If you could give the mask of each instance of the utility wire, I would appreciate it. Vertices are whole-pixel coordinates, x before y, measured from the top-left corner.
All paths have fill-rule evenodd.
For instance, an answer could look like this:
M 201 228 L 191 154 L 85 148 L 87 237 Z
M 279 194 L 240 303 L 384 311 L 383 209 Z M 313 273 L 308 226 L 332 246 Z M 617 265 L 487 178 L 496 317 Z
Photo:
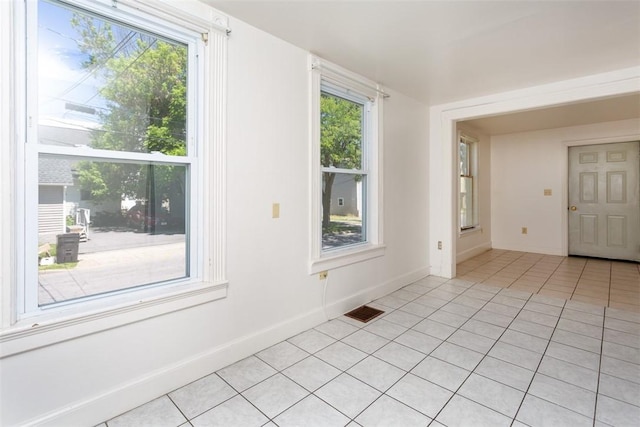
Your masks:
M 60 98 L 66 95 L 94 75 L 103 67 L 107 60 L 112 58 L 129 43 L 135 32 L 130 31 L 128 35 L 123 38 L 105 60 L 100 62 L 96 64 L 81 78 L 59 94 L 55 98 Z M 94 97 L 97 96 L 98 92 Z

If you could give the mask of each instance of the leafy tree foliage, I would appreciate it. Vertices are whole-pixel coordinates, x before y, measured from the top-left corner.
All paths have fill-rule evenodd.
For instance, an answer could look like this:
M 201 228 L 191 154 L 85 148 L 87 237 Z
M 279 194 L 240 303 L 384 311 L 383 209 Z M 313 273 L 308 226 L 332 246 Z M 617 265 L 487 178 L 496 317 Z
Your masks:
M 99 80 L 103 82 L 99 94 L 107 102 L 107 108 L 100 113 L 102 128 L 93 133 L 92 148 L 132 152 L 157 152 L 175 156 L 186 156 L 186 128 L 187 50 L 186 46 L 168 42 L 156 37 L 125 28 L 88 15 L 75 13 L 70 24 L 78 32 L 78 47 L 86 57 L 83 66 Z M 97 162 L 82 163 L 79 169 L 81 186 L 91 191 L 93 201 L 120 200 L 125 196 L 136 199 L 144 199 L 159 208 L 162 203 L 172 197 L 171 204 L 184 212 L 184 167 Z
M 325 93 L 321 93 L 321 162 L 323 167 L 332 167 L 346 169 L 362 169 L 362 105 Z M 330 222 L 331 194 L 336 173 L 324 171 L 323 176 L 323 192 L 322 196 L 323 214 L 323 230 L 328 229 Z

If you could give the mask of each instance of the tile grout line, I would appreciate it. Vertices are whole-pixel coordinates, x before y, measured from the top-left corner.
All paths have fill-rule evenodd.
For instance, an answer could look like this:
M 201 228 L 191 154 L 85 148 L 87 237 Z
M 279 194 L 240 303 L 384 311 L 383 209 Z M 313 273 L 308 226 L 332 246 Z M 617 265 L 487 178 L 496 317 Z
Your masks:
M 551 335 L 536 369 L 523 398 L 523 399 L 514 418 L 514 422 L 515 422 L 517 415 L 520 411 L 527 395 L 529 395 L 529 390 L 536 376 L 539 372 L 539 369 L 546 354 L 549 346 L 551 344 L 553 335 L 557 329 L 558 324 L 566 307 L 566 302 L 569 300 L 565 300 L 565 304 L 563 306 L 555 326 Z M 556 402 L 551 402 L 546 399 L 531 394 L 531 395 L 555 405 L 561 407 L 565 409 L 584 416 L 584 414 L 581 414 Z M 560 379 L 551 377 L 552 378 L 566 383 L 572 385 L 574 384 L 568 383 Z M 595 424 L 595 409 L 594 407 L 593 423 Z M 540 373 L 541 376 L 546 374 Z
M 485 280 L 489 280 L 492 276 L 493 277 L 498 273 L 502 271 L 512 265 L 519 260 L 528 254 L 528 252 L 522 252 L 521 255 L 516 258 L 515 257 L 512 261 L 505 265 L 490 276 Z M 515 284 L 515 280 L 509 284 L 506 288 L 512 287 L 511 286 L 514 282 Z M 503 254 L 498 257 L 499 258 L 503 256 L 507 254 Z M 522 273 L 519 277 L 519 278 L 522 277 Z M 531 267 L 529 267 L 528 271 Z
M 588 260 L 587 260 L 584 265 L 581 271 L 580 275 L 577 280 L 569 300 L 572 300 L 578 287 L 578 285 L 583 276 L 588 264 Z
M 426 416 L 432 420 L 429 424 L 433 423 L 438 415 L 442 410 L 457 393 L 457 391 L 471 374 L 473 373 L 475 369 L 470 371 L 465 379 L 458 388 L 447 401 L 433 418 L 426 414 L 410 406 L 403 402 L 399 401 L 392 396 L 391 396 L 386 393 L 410 373 L 411 375 L 411 370 L 412 370 L 421 363 L 427 358 L 435 351 L 445 342 L 447 342 L 445 339 L 433 349 L 431 351 L 429 354 L 427 354 L 409 370 L 396 381 L 389 387 L 385 391 L 381 393 L 381 395 L 368 405 L 351 420 L 355 422 L 355 418 L 356 418 L 363 413 L 372 405 L 384 395 L 395 400 Z M 431 315 L 440 310 L 445 306 L 452 302 L 460 296 L 470 289 L 474 287 L 477 283 L 473 282 L 468 282 L 472 284 L 467 288 L 462 293 L 458 294 L 450 300 L 448 300 L 446 304 L 438 308 L 432 313 L 425 317 L 423 317 L 423 320 L 427 320 Z M 454 278 L 442 283 L 436 287 L 431 289 L 425 293 L 420 296 L 425 296 L 435 290 L 455 279 L 456 278 Z M 432 382 L 416 375 L 412 374 L 423 380 L 435 385 L 436 386 L 444 389 L 450 392 L 452 391 L 445 388 L 438 384 Z M 451 333 L 447 339 L 460 329 L 465 324 L 472 318 L 470 316 L 465 322 L 455 329 L 455 331 Z M 408 302 L 401 306 L 392 310 L 394 311 L 399 310 L 403 307 L 412 302 L 416 299 L 421 297 L 418 297 L 413 300 Z M 490 302 L 492 300 L 487 300 L 483 305 L 474 312 L 474 315 Z M 370 356 L 387 363 L 389 363 L 377 357 L 373 354 L 370 354 Z M 414 329 L 411 327 L 406 330 L 403 334 L 410 330 Z M 425 354 L 410 347 L 409 348 L 420 353 Z M 437 323 L 441 323 L 435 320 L 431 320 Z M 494 411 L 500 413 L 491 408 L 487 408 Z M 394 340 L 390 340 L 390 342 L 395 342 Z M 402 345 L 401 343 L 397 343 L 395 344 Z M 444 311 L 446 314 L 450 312 Z M 432 337 L 430 335 L 426 334 L 425 335 Z M 456 314 L 455 312 L 450 314 Z M 438 360 L 442 360 L 435 357 Z M 451 326 L 444 324 L 442 325 Z M 473 306 L 469 308 L 474 308 Z M 448 363 L 450 362 L 442 361 Z M 453 364 L 452 364 L 454 366 L 458 366 Z M 435 337 L 433 338 L 440 339 Z M 477 401 L 476 403 L 480 404 Z M 494 296 L 498 294 L 496 293 Z M 415 323 L 417 324 L 421 322 Z M 463 348 L 467 348 L 460 346 Z M 472 298 L 474 297 L 469 297 Z M 423 316 L 418 316 L 421 317 Z M 418 332 L 420 331 L 415 331 Z M 452 344 L 454 343 L 449 343 Z
M 609 272 L 609 281 L 608 290 L 607 303 L 607 307 L 610 306 L 611 302 L 611 289 L 612 283 L 613 267 L 613 263 L 610 263 Z M 603 326 L 603 335 L 604 333 L 604 324 Z M 603 337 L 603 342 L 604 340 L 604 335 Z
M 528 386 L 524 393 L 519 405 L 512 419 L 511 425 L 513 425 L 517 419 L 518 414 L 527 395 L 530 387 L 534 380 L 539 368 L 541 364 L 547 349 L 551 342 L 551 339 L 553 335 L 553 331 L 550 337 L 544 351 L 541 356 L 540 360 L 536 368 L 533 372 L 533 376 L 532 376 Z M 505 330 L 505 333 L 517 317 L 526 307 L 526 302 L 518 313 L 510 323 Z M 533 295 L 538 295 L 532 293 L 530 297 L 525 301 L 530 302 Z M 559 321 L 562 310 L 556 322 L 556 326 Z M 504 331 L 496 342 L 497 343 L 504 333 Z M 566 300 L 563 306 L 566 305 Z M 480 363 L 483 361 L 481 359 Z M 554 330 L 555 333 L 555 327 Z M 488 357 L 488 351 L 487 354 Z
M 469 373 L 461 383 L 456 390 L 452 392 L 452 395 L 438 411 L 434 417 L 432 418 L 426 414 L 424 414 L 428 417 L 432 419 L 430 426 L 433 422 L 437 422 L 436 419 L 437 417 L 453 398 L 453 397 L 457 395 L 459 390 L 469 377 L 474 373 L 475 369 L 482 361 L 486 355 L 486 353 L 483 357 L 473 369 L 469 371 Z M 414 369 L 420 363 L 428 357 L 444 343 L 449 341 L 446 340 L 458 331 L 470 320 L 472 319 L 472 317 L 485 307 L 489 302 L 493 300 L 493 297 L 489 300 L 485 301 L 483 305 L 475 311 L 473 315 L 468 318 L 467 320 L 458 327 L 445 339 L 437 346 L 417 364 L 411 369 Z M 448 303 L 435 310 L 434 313 L 442 309 L 444 306 L 449 304 L 472 288 L 476 285 L 482 283 L 474 282 L 463 292 L 447 302 Z M 418 376 L 414 374 L 411 374 L 428 382 L 444 389 L 450 392 L 452 391 L 440 385 L 428 380 Z M 438 358 L 434 356 L 430 356 L 445 363 L 449 363 L 453 366 L 458 366 L 451 363 Z M 487 408 L 502 415 L 504 415 L 494 409 L 486 407 Z M 452 326 L 436 321 L 438 320 L 431 320 L 437 323 L 440 323 L 447 326 Z M 399 379 L 396 383 L 398 382 L 408 374 L 412 372 L 408 371 L 400 380 Z M 484 406 L 486 406 L 474 401 L 474 403 Z M 425 320 L 429 318 L 431 314 L 425 318 Z M 500 291 L 493 295 L 495 297 Z M 449 342 L 449 344 L 458 345 L 453 343 Z M 466 347 L 459 346 L 461 347 L 466 349 Z M 445 313 L 449 313 L 446 310 Z M 472 296 L 468 298 L 473 298 Z M 451 314 L 456 314 L 455 312 Z M 494 343 L 491 348 L 493 348 Z M 459 367 L 462 369 L 467 369 Z M 424 335 L 431 336 L 426 334 Z M 450 279 L 452 280 L 456 278 Z M 449 282 L 445 282 L 444 284 Z M 486 352 L 490 351 L 490 349 Z M 472 308 L 474 307 L 469 307 Z M 506 327 L 505 330 L 506 332 Z M 418 332 L 420 331 L 415 331 Z M 496 341 L 497 343 L 497 338 Z
M 578 282 L 583 272 L 586 265 L 586 261 L 581 270 L 580 275 L 573 286 L 573 289 L 571 295 L 568 299 L 564 299 L 569 301 L 572 297 L 577 287 Z M 541 291 L 544 287 L 558 270 L 562 265 L 564 261 L 557 266 L 549 277 L 545 281 L 540 289 Z M 569 258 L 567 257 L 566 256 L 565 260 Z
M 606 312 L 606 306 L 603 311 L 602 332 L 601 343 L 600 356 L 598 362 L 598 371 L 596 387 L 595 396 L 594 409 L 594 413 L 593 426 L 595 426 L 597 415 L 598 399 L 600 387 L 601 372 L 604 347 L 605 336 Z
M 386 394 L 386 392 L 390 389 L 398 382 L 403 378 L 410 372 L 406 371 L 404 375 L 403 375 L 394 383 L 383 392 L 375 399 L 363 409 L 359 412 L 352 418 L 346 414 L 345 414 L 337 408 L 336 408 L 328 402 L 327 402 L 323 399 L 314 393 L 323 387 L 330 382 L 334 380 L 338 377 L 343 374 L 347 375 L 356 380 L 368 386 L 377 391 L 381 391 L 374 387 L 348 373 L 347 371 L 353 367 L 360 363 L 368 357 L 372 357 L 376 358 L 376 359 L 386 363 L 390 363 L 388 362 L 383 360 L 376 356 L 372 353 L 368 353 L 348 343 L 342 341 L 346 338 L 354 334 L 359 331 L 364 330 L 364 328 L 369 325 L 364 325 L 356 328 L 358 329 L 346 335 L 342 338 L 338 340 L 336 339 L 336 342 L 340 342 L 345 345 L 367 354 L 368 355 L 364 358 L 360 360 L 346 370 L 343 370 L 321 359 L 318 360 L 320 360 L 339 370 L 340 374 L 335 377 L 331 380 L 319 387 L 309 394 L 313 395 L 319 399 L 340 413 L 346 416 L 350 421 L 351 422 L 356 422 L 355 419 L 365 411 L 372 405 L 377 401 L 384 395 L 397 401 L 397 399 L 393 398 L 393 397 Z M 448 282 L 444 282 L 434 288 L 429 289 L 428 291 L 421 295 L 417 294 L 415 295 L 419 295 L 419 296 L 409 301 L 397 308 L 396 308 L 385 306 L 391 310 L 387 315 L 395 311 L 400 310 L 401 307 L 403 307 L 419 298 L 436 289 L 443 285 L 443 284 Z M 389 341 L 379 348 L 382 348 L 392 342 L 395 342 L 394 339 L 389 339 L 385 337 L 383 337 L 373 332 L 368 331 L 364 331 L 367 332 L 377 336 L 388 340 Z M 335 339 L 335 338 L 321 331 L 317 331 L 334 339 Z M 425 355 L 418 363 L 418 364 L 425 359 L 429 355 Z M 341 321 L 338 316 L 337 318 L 332 319 L 330 320 L 336 321 Z M 400 403 L 411 408 L 411 407 L 402 402 L 398 401 Z M 377 320 L 384 319 L 384 315 L 383 317 L 379 317 Z M 336 343 L 332 343 L 327 346 L 323 347 L 325 348 Z M 412 329 L 413 328 L 407 328 L 407 331 Z M 427 414 L 422 414 L 429 418 Z M 345 322 L 342 323 L 344 323 L 349 325 L 349 323 Z M 404 331 L 401 335 L 405 333 L 406 331 Z M 399 343 L 395 344 L 401 345 L 403 345 Z M 310 354 L 311 357 L 314 354 Z M 373 352 L 380 350 L 378 349 Z M 417 350 L 413 349 L 411 349 L 415 351 Z M 395 365 L 390 364 L 390 365 L 395 366 Z M 286 410 L 282 412 L 283 414 Z M 416 411 L 420 413 L 422 412 L 418 411 Z M 408 286 L 412 284 L 407 285 Z M 297 401 L 296 404 L 298 403 Z M 287 410 L 289 409 L 288 407 Z
M 169 400 L 180 413 L 189 424 L 190 424 L 190 418 L 186 416 L 186 415 L 176 403 L 169 395 L 169 393 L 168 393 L 163 396 L 167 396 L 167 397 Z M 181 425 L 185 424 L 183 423 L 179 424 Z
M 504 329 L 504 330 L 500 335 L 494 342 L 490 348 L 485 352 L 483 356 L 480 360 L 469 373 L 454 392 L 453 393 L 452 395 L 447 401 L 440 409 L 433 418 L 432 422 L 435 421 L 442 411 L 456 395 L 458 395 L 459 390 L 461 389 L 464 384 L 468 379 L 475 371 L 480 364 L 488 355 L 488 354 L 498 342 L 500 339 L 508 329 L 509 327 L 513 322 L 519 313 L 523 310 L 525 305 L 527 304 L 526 303 L 519 309 L 518 313 Z M 473 314 L 475 315 L 476 314 L 484 308 L 489 302 L 493 301 L 494 298 L 501 293 L 502 290 L 501 290 L 496 293 L 495 293 L 491 299 L 487 300 L 483 306 L 476 310 L 477 311 Z M 451 333 L 447 339 L 457 332 L 457 331 L 461 330 L 462 326 L 463 326 L 473 318 L 473 316 L 471 316 L 462 324 L 458 327 L 457 327 L 455 331 Z M 470 400 L 475 403 L 482 406 L 487 408 L 501 415 L 510 417 L 506 415 L 479 402 L 469 399 Z M 430 354 L 438 348 L 443 343 L 448 341 L 445 338 L 440 345 L 433 350 Z M 471 289 L 472 288 L 477 284 L 483 284 L 481 283 L 473 283 L 467 290 Z M 448 362 L 437 358 L 437 357 L 431 356 L 446 363 L 450 363 Z M 529 300 L 533 294 L 531 294 L 525 301 L 529 301 Z M 515 414 L 511 421 L 512 425 L 515 419 Z M 445 388 L 437 384 L 432 383 L 440 387 Z M 449 342 L 450 344 L 457 345 L 457 344 Z M 460 396 L 462 397 L 466 399 L 468 399 L 467 398 L 461 395 Z M 466 349 L 468 348 L 461 346 L 459 346 Z M 495 381 L 495 380 L 489 378 L 490 380 Z M 469 349 L 468 350 L 474 351 L 475 350 Z M 453 364 L 452 364 L 454 366 L 458 366 Z M 504 289 L 508 289 L 506 288 L 501 288 Z M 462 293 L 466 293 L 466 291 Z M 449 391 L 451 390 L 445 389 Z M 433 321 L 437 322 L 436 320 Z M 495 303 L 498 304 L 500 303 Z M 447 325 L 450 326 L 452 325 Z M 499 325 L 494 325 L 497 326 Z M 534 374 L 535 376 L 535 371 Z M 476 374 L 479 375 L 481 374 Z M 524 395 L 523 398 L 524 400 Z M 517 411 L 516 414 L 517 416 Z
M 410 347 L 404 346 L 403 344 L 395 342 L 395 338 L 394 340 L 390 340 L 390 343 L 394 342 L 399 345 L 409 348 L 422 354 L 425 356 L 419 360 L 410 370 L 408 370 L 379 396 L 372 402 L 368 405 L 354 417 L 351 421 L 356 422 L 355 419 L 362 414 L 371 406 L 383 396 L 386 396 L 397 401 L 402 404 L 408 407 L 425 416 L 431 420 L 428 425 L 431 425 L 435 421 L 435 417 L 431 417 L 427 414 L 416 409 L 410 406 L 404 402 L 402 402 L 392 396 L 391 396 L 386 393 L 408 375 L 410 374 L 412 370 L 426 359 L 434 351 L 442 345 L 446 340 L 440 340 L 443 341 L 439 344 L 428 354 L 423 353 L 417 350 Z M 437 287 L 430 289 L 426 292 L 413 300 L 409 301 L 401 306 L 397 308 L 393 309 L 394 312 L 398 310 L 419 298 L 425 296 L 433 291 L 438 289 L 442 286 L 446 284 L 455 278 L 452 278 L 438 285 Z M 434 310 L 434 312 L 425 317 L 424 316 L 422 321 L 425 320 L 434 313 L 440 310 L 442 306 Z M 370 354 L 370 356 L 382 361 L 386 363 L 390 363 L 376 357 L 374 354 Z M 409 327 L 406 331 L 399 335 L 400 336 L 410 330 L 413 330 L 413 327 Z M 448 300 L 446 305 L 453 300 Z M 436 383 L 436 386 L 444 388 Z M 420 320 L 416 325 L 421 322 Z M 454 299 L 457 298 L 458 294 Z M 424 335 L 431 336 L 426 334 Z M 446 389 L 444 390 L 451 391 Z M 434 337 L 438 339 L 440 338 Z M 442 407 L 446 406 L 446 404 Z

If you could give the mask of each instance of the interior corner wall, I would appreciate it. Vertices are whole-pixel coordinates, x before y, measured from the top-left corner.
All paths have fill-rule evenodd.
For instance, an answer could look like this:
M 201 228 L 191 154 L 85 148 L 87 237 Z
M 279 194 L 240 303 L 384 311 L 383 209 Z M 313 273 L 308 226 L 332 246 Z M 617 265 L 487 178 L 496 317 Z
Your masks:
M 479 227 L 475 230 L 457 234 L 456 251 L 456 262 L 459 263 L 482 253 L 492 248 L 491 235 L 491 141 L 489 136 L 481 132 L 469 125 L 461 122 L 457 124 L 457 130 L 462 131 L 478 140 L 477 165 L 477 193 L 478 199 L 477 203 Z
M 566 243 L 567 239 L 566 219 L 567 213 L 568 145 L 589 145 L 605 139 L 610 142 L 628 140 L 629 135 L 640 135 L 640 119 L 627 120 L 528 132 L 491 136 L 491 199 L 492 221 L 492 243 L 494 248 L 556 255 L 567 255 Z M 544 189 L 552 190 L 551 196 L 544 196 Z M 522 234 L 522 227 L 527 227 L 527 234 Z
M 324 321 L 322 280 L 308 274 L 309 250 L 309 76 L 307 52 L 232 18 L 228 49 L 227 246 L 228 297 L 216 301 L 5 357 L 0 360 L 0 424 L 7 426 L 29 424 L 70 425 L 95 425 Z M 385 256 L 330 271 L 326 295 L 327 311 L 332 318 L 394 290 L 428 274 L 428 169 L 428 107 L 391 89 L 384 106 L 384 166 L 383 171 Z M 2 279 L 3 295 L 15 276 L 8 263 L 3 263 Z M 2 230 L 11 229 L 11 217 L 2 208 Z M 280 202 L 280 219 L 271 219 L 271 205 Z M 10 248 L 3 244 L 0 258 L 6 259 Z M 3 186 L 2 200 L 8 200 L 9 187 Z M 10 57 L 3 44 L 2 58 Z M 3 157 L 2 170 L 10 161 Z

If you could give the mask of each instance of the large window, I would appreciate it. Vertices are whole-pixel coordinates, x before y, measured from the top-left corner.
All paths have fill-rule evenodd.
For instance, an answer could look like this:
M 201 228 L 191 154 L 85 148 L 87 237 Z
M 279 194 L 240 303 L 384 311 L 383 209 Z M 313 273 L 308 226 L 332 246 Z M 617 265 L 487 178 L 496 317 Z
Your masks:
M 459 139 L 459 164 L 460 174 L 459 197 L 460 219 L 460 229 L 464 231 L 472 229 L 478 226 L 477 203 L 477 140 L 464 134 L 460 134 Z
M 382 241 L 381 198 L 379 189 L 380 147 L 379 131 L 382 99 L 381 90 L 375 84 L 314 57 L 313 73 L 312 146 L 313 153 L 312 176 L 314 214 L 312 220 L 312 260 L 311 273 L 380 255 Z
M 121 297 L 127 293 L 163 289 L 177 290 L 221 276 L 207 272 L 205 255 L 212 249 L 204 234 L 206 213 L 216 217 L 219 207 L 206 212 L 205 191 L 215 194 L 216 188 L 206 185 L 203 163 L 213 150 L 203 142 L 209 132 L 202 119 L 206 103 L 203 56 L 205 46 L 203 33 L 115 3 L 41 0 L 26 3 L 26 53 L 25 144 L 19 148 L 19 163 L 25 165 L 19 176 L 18 230 L 24 236 L 17 250 L 23 254 L 19 280 L 17 318 L 75 303 L 107 297 Z

